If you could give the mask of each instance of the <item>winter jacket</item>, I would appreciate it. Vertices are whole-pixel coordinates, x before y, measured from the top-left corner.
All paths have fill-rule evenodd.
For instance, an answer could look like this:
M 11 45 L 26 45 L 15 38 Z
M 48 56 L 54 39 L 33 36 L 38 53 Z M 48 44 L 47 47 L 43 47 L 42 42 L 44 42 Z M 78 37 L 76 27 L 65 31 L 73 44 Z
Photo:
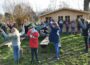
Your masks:
M 29 43 L 30 48 L 38 48 L 38 39 L 39 35 L 38 30 L 37 32 L 34 28 L 33 31 L 31 28 L 27 33 L 28 37 L 30 38 Z
M 12 43 L 12 46 L 19 46 L 19 48 L 21 43 L 20 40 L 20 36 L 22 36 L 25 32 L 24 26 L 23 25 L 22 32 L 18 33 L 20 32 L 15 28 L 15 31 L 16 32 L 7 34 L 3 31 L 2 30 L 2 34 L 7 38 L 11 39 Z
M 49 41 L 54 43 L 58 43 L 59 41 L 59 28 L 55 28 L 51 27 L 51 31 L 49 37 Z

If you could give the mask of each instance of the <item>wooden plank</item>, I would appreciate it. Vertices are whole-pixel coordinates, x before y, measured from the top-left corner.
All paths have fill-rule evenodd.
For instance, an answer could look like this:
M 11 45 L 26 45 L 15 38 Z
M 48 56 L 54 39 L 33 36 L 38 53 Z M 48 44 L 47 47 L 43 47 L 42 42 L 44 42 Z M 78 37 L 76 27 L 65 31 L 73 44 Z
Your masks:
M 7 45 L 9 48 L 12 44 L 13 43 L 9 40 L 10 41 L 6 41 L 0 45 L 1 48 L 2 46 Z
M 49 43 L 49 38 L 47 37 L 39 44 L 42 45 L 48 45 Z

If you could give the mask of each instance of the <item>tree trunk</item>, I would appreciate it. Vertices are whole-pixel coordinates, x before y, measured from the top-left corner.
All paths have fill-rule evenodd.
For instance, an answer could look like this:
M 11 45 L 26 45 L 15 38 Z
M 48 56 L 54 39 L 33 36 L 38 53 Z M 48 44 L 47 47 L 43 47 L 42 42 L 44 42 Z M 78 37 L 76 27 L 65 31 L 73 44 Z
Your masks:
M 90 0 L 84 0 L 84 10 L 87 11 L 89 10 L 89 4 Z

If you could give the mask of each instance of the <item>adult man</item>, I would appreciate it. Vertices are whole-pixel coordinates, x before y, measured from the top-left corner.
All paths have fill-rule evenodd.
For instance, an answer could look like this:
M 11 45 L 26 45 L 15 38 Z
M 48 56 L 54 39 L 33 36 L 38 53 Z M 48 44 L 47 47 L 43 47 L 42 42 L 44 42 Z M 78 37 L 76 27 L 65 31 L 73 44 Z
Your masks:
M 82 17 L 81 21 L 82 21 L 81 25 L 82 29 L 82 34 L 84 38 L 85 44 L 86 49 L 85 47 L 85 53 L 88 53 L 88 41 L 87 43 L 88 37 L 88 32 L 89 26 L 87 21 L 85 21 Z

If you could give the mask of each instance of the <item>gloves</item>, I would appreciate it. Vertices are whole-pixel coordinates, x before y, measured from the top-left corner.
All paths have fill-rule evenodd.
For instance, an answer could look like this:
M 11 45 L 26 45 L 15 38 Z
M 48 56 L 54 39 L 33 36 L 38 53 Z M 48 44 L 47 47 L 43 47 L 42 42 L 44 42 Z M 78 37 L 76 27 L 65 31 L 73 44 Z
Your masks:
M 34 36 L 30 35 L 30 39 L 31 38 Z
M 30 38 L 36 38 L 34 36 L 30 34 Z
M 59 37 L 59 31 L 58 29 L 57 34 Z

